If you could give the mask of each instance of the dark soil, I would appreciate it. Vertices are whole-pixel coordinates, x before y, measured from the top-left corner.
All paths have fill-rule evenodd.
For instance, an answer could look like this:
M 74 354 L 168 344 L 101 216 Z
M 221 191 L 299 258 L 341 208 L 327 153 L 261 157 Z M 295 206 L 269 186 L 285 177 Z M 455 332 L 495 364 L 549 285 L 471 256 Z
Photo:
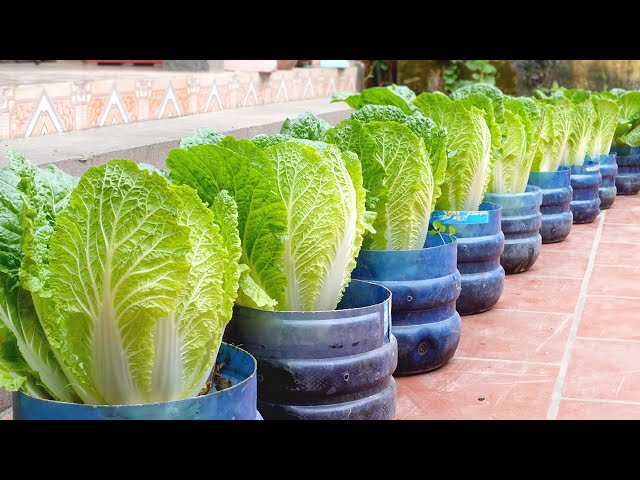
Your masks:
M 227 355 L 222 362 L 219 362 L 215 365 L 212 376 L 208 382 L 204 386 L 199 395 L 204 395 L 210 392 L 212 386 L 215 386 L 216 391 L 221 391 L 228 388 L 232 386 L 232 382 L 229 380 L 223 377 L 220 373 L 226 364 L 230 359 L 230 355 Z

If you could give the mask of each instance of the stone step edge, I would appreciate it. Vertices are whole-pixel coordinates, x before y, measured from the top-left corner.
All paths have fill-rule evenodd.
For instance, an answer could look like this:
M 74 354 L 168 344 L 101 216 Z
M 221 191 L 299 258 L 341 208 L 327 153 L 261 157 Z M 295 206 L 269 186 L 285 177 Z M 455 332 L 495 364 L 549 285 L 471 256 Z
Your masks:
M 271 134 L 278 133 L 285 119 L 294 117 L 305 111 L 312 111 L 333 125 L 351 114 L 353 110 L 344 103 L 330 103 L 329 97 L 306 100 L 286 102 L 212 113 L 185 116 L 169 119 L 145 121 L 129 124 L 81 130 L 46 136 L 0 141 L 0 168 L 8 164 L 8 150 L 13 149 L 19 151 L 35 165 L 54 164 L 71 174 L 80 175 L 91 166 L 103 164 L 114 158 L 127 158 L 135 161 L 163 167 L 169 151 L 178 147 L 180 139 L 193 133 L 198 127 L 207 127 L 237 138 L 251 138 L 259 133 Z

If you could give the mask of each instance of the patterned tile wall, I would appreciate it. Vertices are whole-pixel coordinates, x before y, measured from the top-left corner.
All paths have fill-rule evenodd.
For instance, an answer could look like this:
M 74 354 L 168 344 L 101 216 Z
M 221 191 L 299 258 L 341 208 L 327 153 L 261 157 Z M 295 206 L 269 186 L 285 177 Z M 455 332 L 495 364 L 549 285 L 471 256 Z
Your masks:
M 139 121 L 235 109 L 267 104 L 329 96 L 336 91 L 356 91 L 357 67 L 351 67 L 346 69 L 299 69 L 278 71 L 269 74 L 237 72 L 168 74 L 164 77 L 65 82 L 34 85 L 0 86 L 0 140 L 31 137 L 109 125 L 131 123 Z

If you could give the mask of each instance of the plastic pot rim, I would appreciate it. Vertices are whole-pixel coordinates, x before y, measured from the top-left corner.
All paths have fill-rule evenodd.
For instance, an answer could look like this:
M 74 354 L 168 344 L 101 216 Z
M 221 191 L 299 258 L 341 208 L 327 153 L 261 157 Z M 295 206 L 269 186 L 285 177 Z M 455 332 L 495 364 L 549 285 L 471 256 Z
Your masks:
M 199 398 L 203 398 L 231 391 L 245 385 L 257 374 L 257 361 L 255 357 L 247 351 L 237 346 L 225 342 L 221 342 L 221 346 L 224 344 L 231 348 L 234 348 L 246 354 L 252 359 L 253 365 L 252 373 L 241 381 L 231 386 L 220 391 L 215 391 L 193 397 L 188 397 L 183 399 L 160 402 L 153 402 L 138 404 L 98 404 L 78 403 L 64 402 L 56 400 L 46 399 L 42 399 L 32 396 L 20 389 L 13 393 L 25 396 L 36 401 L 56 405 L 75 405 L 94 408 L 124 408 L 147 407 L 154 405 L 165 405 L 179 404 L 188 401 L 192 401 Z
M 304 316 L 313 316 L 312 320 L 323 320 L 323 318 L 316 318 L 320 315 L 326 315 L 328 320 L 336 320 L 336 317 L 329 317 L 334 312 L 341 312 L 356 311 L 362 309 L 369 309 L 375 306 L 384 305 L 386 301 L 390 301 L 392 293 L 389 289 L 373 281 L 363 280 L 351 278 L 351 279 L 347 287 L 353 282 L 360 282 L 369 284 L 385 291 L 386 295 L 385 299 L 380 302 L 370 304 L 365 306 L 359 307 L 329 310 L 300 311 L 296 310 L 264 310 L 252 307 L 234 305 L 234 310 L 239 309 L 243 310 L 264 312 L 266 314 L 275 314 L 287 316 L 295 316 L 295 319 L 304 319 Z

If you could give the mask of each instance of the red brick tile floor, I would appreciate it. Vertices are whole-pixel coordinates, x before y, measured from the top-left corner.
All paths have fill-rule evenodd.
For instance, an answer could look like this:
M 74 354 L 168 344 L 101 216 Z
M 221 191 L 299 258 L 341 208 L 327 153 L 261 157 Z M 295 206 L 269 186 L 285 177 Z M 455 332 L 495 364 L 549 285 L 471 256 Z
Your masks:
M 640 232 L 640 196 L 617 196 L 612 208 L 601 213 L 593 224 L 573 225 L 570 235 L 564 242 L 544 245 L 536 264 L 527 272 L 506 277 L 503 295 L 494 309 L 481 314 L 462 317 L 462 336 L 456 355 L 446 366 L 426 374 L 398 378 L 397 419 L 640 419 L 640 243 L 636 237 Z
M 640 240 L 640 195 L 617 197 L 612 208 L 602 212 L 593 224 L 573 225 L 570 235 L 564 242 L 543 245 L 540 257 L 528 272 L 507 276 L 502 297 L 493 309 L 485 313 L 462 317 L 461 341 L 454 357 L 447 365 L 426 374 L 398 378 L 397 419 L 640 419 Z

